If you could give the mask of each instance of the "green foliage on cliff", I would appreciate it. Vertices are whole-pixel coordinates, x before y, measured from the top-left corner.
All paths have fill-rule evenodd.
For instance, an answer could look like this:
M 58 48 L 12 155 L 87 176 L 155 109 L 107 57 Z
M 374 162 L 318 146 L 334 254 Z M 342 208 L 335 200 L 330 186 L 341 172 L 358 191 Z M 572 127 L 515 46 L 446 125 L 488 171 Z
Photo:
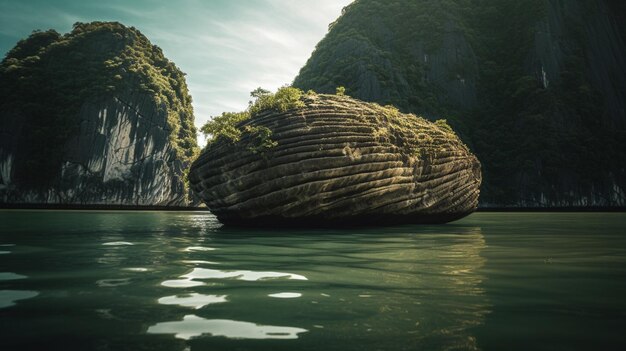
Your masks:
M 249 106 L 248 111 L 252 117 L 266 110 L 276 110 L 283 112 L 293 108 L 296 108 L 304 106 L 303 102 L 300 100 L 303 94 L 303 92 L 299 89 L 287 86 L 278 89 L 276 93 L 272 94 L 270 92 L 254 96 L 256 95 L 252 91 L 251 95 L 257 99 Z
M 242 112 L 223 112 L 221 116 L 215 116 L 201 127 L 201 132 L 203 132 L 207 138 L 207 143 L 209 144 L 221 137 L 236 142 L 240 140 L 242 132 L 238 127 L 238 124 L 250 118 L 250 114 L 246 111 Z
M 32 186 L 43 185 L 57 175 L 65 142 L 78 131 L 78 114 L 83 104 L 131 94 L 146 94 L 158 111 L 167 114 L 167 127 L 170 131 L 170 143 L 183 163 L 187 167 L 198 151 L 191 100 L 185 80 L 185 75 L 171 62 L 165 58 L 160 48 L 154 45 L 136 29 L 116 22 L 94 22 L 90 23 L 76 23 L 70 33 L 62 35 L 53 30 L 45 31 L 35 31 L 26 39 L 20 41 L 0 63 L 0 107 L 3 112 L 19 115 L 23 120 L 19 151 L 26 164 L 16 165 L 15 178 Z
M 254 153 L 262 153 L 267 150 L 275 147 L 279 144 L 271 138 L 272 134 L 272 130 L 264 126 L 254 126 L 246 125 L 244 128 L 244 132 L 249 134 L 252 139 L 248 146 L 248 150 Z
M 334 94 L 336 87 L 344 87 L 352 96 L 368 101 L 376 101 L 383 105 L 394 105 L 404 111 L 435 112 L 448 112 L 447 108 L 440 106 L 437 100 L 437 92 L 431 90 L 431 84 L 424 80 L 427 70 L 422 57 L 416 57 L 415 53 L 421 50 L 432 51 L 439 48 L 450 15 L 457 12 L 457 0 L 408 1 L 356 0 L 343 9 L 341 18 L 329 25 L 329 34 L 318 44 L 314 53 L 295 80 L 293 85 L 304 90 L 313 89 L 321 93 Z
M 565 201 L 576 201 L 569 192 L 588 192 L 599 183 L 607 183 L 607 175 L 625 178 L 626 154 L 623 150 L 626 121 L 611 117 L 596 82 L 608 80 L 603 75 L 592 82 L 594 68 L 589 66 L 589 22 L 606 14 L 595 0 L 578 0 L 558 5 L 545 0 L 356 0 L 344 9 L 341 17 L 329 26 L 329 31 L 292 84 L 304 90 L 313 89 L 322 93 L 333 93 L 336 86 L 345 86 L 352 97 L 396 106 L 403 112 L 410 112 L 433 119 L 446 118 L 482 161 L 484 173 L 483 200 L 490 203 L 510 204 L 533 200 L 542 195 Z M 537 42 L 540 35 L 547 35 L 553 48 L 560 44 L 557 70 L 547 81 L 542 73 L 548 61 L 541 55 L 552 55 Z M 607 0 L 606 4 L 614 11 L 609 19 L 623 35 L 625 26 L 619 20 L 625 14 L 623 2 Z M 612 77 L 608 85 L 623 85 L 623 78 Z M 553 11 L 563 11 L 564 16 L 553 16 Z M 618 48 L 620 43 L 607 43 Z
M 239 141 L 244 133 L 250 134 L 255 141 L 250 150 L 256 153 L 276 146 L 275 142 L 271 140 L 271 130 L 264 128 L 246 126 L 242 126 L 242 122 L 261 114 L 265 111 L 274 110 L 281 112 L 305 106 L 302 100 L 304 93 L 299 89 L 288 86 L 285 86 L 278 89 L 275 94 L 261 88 L 257 88 L 249 94 L 255 99 L 250 102 L 248 109 L 242 112 L 223 112 L 221 116 L 212 117 L 209 121 L 202 126 L 201 130 L 207 138 L 207 145 L 208 145 L 222 138 L 231 142 L 235 142 Z

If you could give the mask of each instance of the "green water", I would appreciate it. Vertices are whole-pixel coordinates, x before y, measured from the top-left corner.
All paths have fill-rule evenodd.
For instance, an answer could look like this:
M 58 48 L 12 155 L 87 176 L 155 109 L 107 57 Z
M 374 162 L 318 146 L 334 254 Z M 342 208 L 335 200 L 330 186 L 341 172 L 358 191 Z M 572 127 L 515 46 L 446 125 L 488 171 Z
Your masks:
M 490 350 L 575 350 L 626 349 L 626 213 L 479 213 L 448 225 L 342 230 L 259 230 L 222 228 L 211 214 L 200 212 L 112 212 L 0 211 L 0 350 Z

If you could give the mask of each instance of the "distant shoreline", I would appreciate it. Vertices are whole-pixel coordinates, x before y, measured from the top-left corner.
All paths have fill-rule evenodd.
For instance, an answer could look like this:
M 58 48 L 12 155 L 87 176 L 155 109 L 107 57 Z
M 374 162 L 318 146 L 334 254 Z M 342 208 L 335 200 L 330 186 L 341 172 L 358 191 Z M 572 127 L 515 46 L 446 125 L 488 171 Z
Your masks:
M 92 210 L 96 211 L 100 210 L 123 211 L 197 211 L 209 211 L 207 207 L 195 207 L 173 206 L 150 206 L 140 205 L 136 206 L 122 205 L 102 205 L 94 204 L 88 205 L 66 204 L 0 204 L 0 210 L 84 210 L 88 211 Z
M 475 212 L 626 212 L 626 207 L 583 207 L 578 206 L 574 207 L 479 207 Z
M 60 204 L 0 204 L 0 210 L 96 210 L 133 211 L 188 211 L 207 212 L 210 210 L 206 207 L 161 206 L 139 206 L 117 205 L 92 205 Z M 479 207 L 475 212 L 626 212 L 626 207 L 552 207 L 548 208 L 544 207 Z

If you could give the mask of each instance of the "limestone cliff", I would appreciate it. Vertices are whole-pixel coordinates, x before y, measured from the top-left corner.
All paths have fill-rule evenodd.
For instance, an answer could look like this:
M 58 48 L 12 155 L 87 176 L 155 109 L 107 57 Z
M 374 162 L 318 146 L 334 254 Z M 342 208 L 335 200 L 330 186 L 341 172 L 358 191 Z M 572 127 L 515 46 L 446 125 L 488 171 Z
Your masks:
M 0 79 L 3 83 L 0 101 L 0 204 L 36 204 L 182 206 L 189 205 L 188 191 L 185 184 L 185 172 L 197 148 L 191 103 L 182 72 L 164 57 L 160 49 L 152 44 L 137 30 L 117 23 L 96 22 L 87 24 L 77 23 L 71 33 L 61 35 L 53 31 L 35 32 L 9 52 L 0 66 Z
M 334 23 L 294 82 L 296 87 L 324 92 L 333 92 L 336 86 L 345 86 L 348 94 L 364 100 L 395 104 L 403 111 L 417 113 L 433 119 L 446 117 L 482 161 L 485 179 L 481 199 L 482 206 L 560 207 L 575 206 L 626 206 L 626 155 L 623 144 L 626 139 L 626 54 L 623 19 L 626 9 L 622 2 L 610 0 L 489 0 L 483 1 L 461 0 L 440 1 L 420 0 L 357 0 L 343 10 L 343 15 Z
M 242 136 L 232 140 L 222 137 L 209 144 L 190 169 L 190 185 L 222 223 L 242 225 L 305 225 L 430 223 L 451 221 L 471 213 L 477 206 L 481 179 L 480 164 L 444 121 L 433 123 L 414 115 L 401 114 L 398 110 L 341 96 L 308 94 L 303 96 L 299 107 L 286 110 L 266 109 L 237 124 Z

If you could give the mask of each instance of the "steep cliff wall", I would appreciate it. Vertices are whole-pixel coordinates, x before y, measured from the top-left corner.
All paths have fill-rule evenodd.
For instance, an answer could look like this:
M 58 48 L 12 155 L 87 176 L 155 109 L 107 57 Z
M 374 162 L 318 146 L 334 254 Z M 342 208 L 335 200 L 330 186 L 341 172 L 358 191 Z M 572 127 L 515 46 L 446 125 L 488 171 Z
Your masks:
M 328 91 L 337 86 L 346 86 L 348 94 L 367 100 L 395 104 L 405 111 L 418 113 L 431 118 L 447 118 L 482 161 L 485 175 L 480 203 L 484 206 L 626 206 L 626 155 L 623 144 L 626 139 L 626 118 L 624 110 L 626 98 L 626 51 L 624 45 L 624 5 L 615 1 L 593 0 L 515 0 L 392 1 L 358 0 L 345 9 L 341 18 L 334 23 L 294 82 L 299 88 Z M 352 43 L 351 54 L 341 54 L 346 43 Z
M 197 151 L 193 114 L 183 75 L 162 53 L 134 28 L 127 28 L 117 23 L 76 24 L 73 32 L 62 36 L 53 31 L 37 32 L 17 45 L 2 62 L 0 73 L 3 83 L 0 116 L 0 203 L 170 206 L 187 206 L 190 202 L 185 177 L 191 159 Z
M 78 115 L 79 132 L 68 140 L 63 148 L 59 179 L 46 189 L 22 189 L 19 182 L 12 179 L 14 162 L 19 150 L 15 153 L 10 152 L 18 147 L 0 150 L 0 164 L 4 189 L 4 202 L 17 203 L 82 204 L 183 206 L 188 204 L 183 182 L 183 164 L 169 144 L 166 115 L 158 113 L 148 102 L 150 98 L 143 95 L 128 95 L 101 101 L 84 103 Z M 19 132 L 12 136 L 8 135 L 6 140 L 12 139 L 14 145 L 19 144 Z
M 344 9 L 341 18 L 329 26 L 330 32 L 317 46 L 315 51 L 294 82 L 294 86 L 326 93 L 334 93 L 336 86 L 346 86 L 350 95 L 360 99 L 398 106 L 404 110 L 431 116 L 446 114 L 458 108 L 470 108 L 476 105 L 477 58 L 464 34 L 460 20 L 460 12 L 455 3 L 436 1 L 356 1 Z

